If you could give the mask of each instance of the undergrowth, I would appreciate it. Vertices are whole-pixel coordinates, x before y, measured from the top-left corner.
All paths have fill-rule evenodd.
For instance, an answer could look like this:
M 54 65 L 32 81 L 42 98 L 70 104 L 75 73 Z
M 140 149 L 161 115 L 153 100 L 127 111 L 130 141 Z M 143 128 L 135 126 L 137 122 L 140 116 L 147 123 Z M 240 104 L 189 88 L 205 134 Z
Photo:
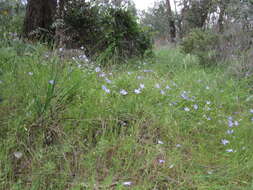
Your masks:
M 253 98 L 245 80 L 238 81 L 225 75 L 221 68 L 204 68 L 198 65 L 197 60 L 194 56 L 181 54 L 177 49 L 162 49 L 156 52 L 156 59 L 152 60 L 140 61 L 110 68 L 101 68 L 93 63 L 86 63 L 73 60 L 61 60 L 54 51 L 49 56 L 46 49 L 41 45 L 28 45 L 21 42 L 1 46 L 0 51 L 0 183 L 0 189 L 36 189 L 55 190 L 70 189 L 74 190 L 83 189 L 161 189 L 233 190 L 246 189 L 251 190 L 253 186 L 252 176 L 253 164 L 252 160 L 253 150 L 251 145 L 253 141 L 253 112 L 252 108 Z

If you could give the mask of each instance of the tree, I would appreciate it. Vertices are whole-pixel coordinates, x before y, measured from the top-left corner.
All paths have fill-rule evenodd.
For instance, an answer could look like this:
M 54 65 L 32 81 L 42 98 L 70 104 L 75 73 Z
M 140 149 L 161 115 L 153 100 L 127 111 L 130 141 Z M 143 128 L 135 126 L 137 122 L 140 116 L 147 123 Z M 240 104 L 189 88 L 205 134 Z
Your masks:
M 169 22 L 169 28 L 170 40 L 171 42 L 175 42 L 176 34 L 176 32 L 175 21 L 173 17 L 173 13 L 171 9 L 171 7 L 170 0 L 166 0 L 167 11 Z
M 25 14 L 23 33 L 24 37 L 31 39 L 44 37 L 43 34 L 46 31 L 50 31 L 50 28 L 53 22 L 53 20 L 55 13 L 57 5 L 57 0 L 29 0 L 27 5 L 26 16 Z

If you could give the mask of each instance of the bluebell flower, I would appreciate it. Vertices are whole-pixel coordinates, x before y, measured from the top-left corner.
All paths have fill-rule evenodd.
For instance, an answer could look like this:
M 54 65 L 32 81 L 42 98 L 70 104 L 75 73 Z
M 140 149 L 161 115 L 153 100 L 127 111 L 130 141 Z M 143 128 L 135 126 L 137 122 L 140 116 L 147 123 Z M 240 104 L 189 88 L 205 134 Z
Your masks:
M 109 89 L 104 85 L 103 84 L 102 88 L 105 92 L 109 94 L 110 93 L 110 89 Z
M 139 89 L 135 89 L 134 92 L 136 94 L 140 94 L 141 93 L 141 89 L 137 88 Z
M 122 89 L 121 91 L 120 89 L 120 94 L 125 95 L 129 94 L 128 93 L 126 90 Z
M 226 145 L 230 142 L 228 140 L 224 139 L 222 139 L 221 142 L 223 145 Z
M 49 82 L 52 86 L 55 82 L 54 80 L 49 80 Z

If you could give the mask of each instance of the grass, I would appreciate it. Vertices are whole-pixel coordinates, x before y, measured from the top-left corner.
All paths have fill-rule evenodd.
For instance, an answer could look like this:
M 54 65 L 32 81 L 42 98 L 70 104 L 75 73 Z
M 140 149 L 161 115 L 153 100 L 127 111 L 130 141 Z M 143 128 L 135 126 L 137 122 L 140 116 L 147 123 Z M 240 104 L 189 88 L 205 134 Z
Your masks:
M 58 190 L 67 189 L 75 190 L 88 189 L 129 189 L 144 190 L 148 189 L 207 190 L 253 190 L 253 158 L 253 150 L 251 145 L 253 141 L 252 115 L 251 111 L 253 101 L 251 97 L 252 92 L 246 81 L 239 81 L 225 75 L 224 68 L 203 68 L 198 66 L 196 57 L 182 54 L 176 49 L 161 49 L 156 51 L 156 58 L 151 60 L 130 62 L 125 65 L 104 68 L 99 72 L 95 72 L 97 65 L 68 60 L 62 60 L 54 53 L 50 56 L 46 56 L 46 49 L 41 45 L 30 45 L 19 42 L 14 42 L 0 47 L 0 139 L 0 189 L 33 189 Z M 140 94 L 135 94 L 134 90 L 140 88 L 140 83 L 145 85 Z M 127 95 L 119 94 L 122 89 L 127 90 Z M 109 89 L 110 93 L 103 91 L 102 85 Z M 230 141 L 225 145 L 221 143 L 223 139 Z

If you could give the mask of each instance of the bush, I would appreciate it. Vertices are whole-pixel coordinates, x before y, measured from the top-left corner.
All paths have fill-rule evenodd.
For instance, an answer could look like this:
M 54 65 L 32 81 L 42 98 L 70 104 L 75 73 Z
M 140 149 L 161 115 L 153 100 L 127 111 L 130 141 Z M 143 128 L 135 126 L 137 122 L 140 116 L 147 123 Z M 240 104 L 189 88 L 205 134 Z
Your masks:
M 188 36 L 184 38 L 181 44 L 181 50 L 185 53 L 196 55 L 199 59 L 200 64 L 206 66 L 215 64 L 217 61 L 217 55 L 216 48 L 219 40 L 217 35 L 207 31 L 203 31 L 200 29 L 195 29 L 191 32 L 190 32 Z
M 69 28 L 66 33 L 67 36 L 71 35 L 71 41 L 67 42 L 69 47 L 78 46 L 84 46 L 87 55 L 100 60 L 100 61 L 105 62 L 109 59 L 123 60 L 127 58 L 138 57 L 144 56 L 146 52 L 152 48 L 151 38 L 148 32 L 141 28 L 137 21 L 137 20 L 130 10 L 101 5 L 94 5 L 86 3 L 73 3 L 68 5 L 64 18 L 65 28 Z

